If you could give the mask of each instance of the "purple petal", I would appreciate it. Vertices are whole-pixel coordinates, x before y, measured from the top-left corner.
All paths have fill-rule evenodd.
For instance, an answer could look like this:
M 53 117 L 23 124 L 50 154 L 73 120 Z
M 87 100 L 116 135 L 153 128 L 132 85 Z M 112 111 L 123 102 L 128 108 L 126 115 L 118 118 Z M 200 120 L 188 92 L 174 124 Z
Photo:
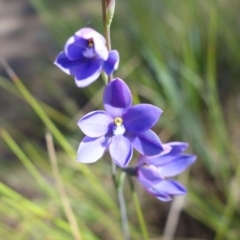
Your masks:
M 154 189 L 156 192 L 163 193 L 170 195 L 183 195 L 187 193 L 187 191 L 185 187 L 181 184 L 176 181 L 172 180 L 165 180 L 154 186 Z
M 83 28 L 81 29 L 75 33 L 75 39 L 79 40 L 78 41 L 78 45 L 81 46 L 83 45 L 83 41 L 81 41 L 81 39 L 88 40 L 92 39 L 94 44 L 94 47 L 95 51 L 100 58 L 104 60 L 107 60 L 108 56 L 108 52 L 107 48 L 105 44 L 106 44 L 105 38 L 100 34 L 94 30 L 90 28 Z
M 164 144 L 170 147 L 171 147 L 171 151 L 166 155 L 168 156 L 175 156 L 182 153 L 184 151 L 188 148 L 189 144 L 185 142 L 171 142 Z
M 153 188 L 148 188 L 147 191 L 154 196 L 159 200 L 165 202 L 171 201 L 172 199 L 169 195 L 163 192 L 159 191 L 158 192 L 155 188 L 151 187 Z
M 84 39 L 84 38 L 77 35 L 79 31 L 75 33 L 74 36 L 74 45 L 75 45 L 82 48 L 82 49 L 86 49 L 87 48 L 89 43 L 88 40 L 90 39 Z M 71 41 L 70 42 L 71 44 Z
M 98 111 L 90 112 L 79 120 L 78 125 L 84 134 L 90 137 L 94 137 L 93 138 L 102 136 L 108 133 L 109 131 L 110 126 L 113 124 L 113 120 L 112 117 L 107 114 L 107 112 L 98 110 L 100 111 Z
M 101 63 L 99 60 L 95 59 L 90 59 L 84 58 L 84 57 L 78 60 L 73 61 L 69 60 L 64 52 L 61 52 L 57 57 L 55 62 L 54 63 L 62 70 L 66 73 L 70 75 L 74 75 L 76 84 L 79 87 L 83 87 L 87 86 L 97 79 L 101 72 Z
M 168 157 L 164 155 L 162 155 L 162 153 L 160 154 L 159 155 L 150 157 L 144 156 L 140 158 L 139 163 L 140 165 L 143 162 L 147 162 L 149 164 L 157 166 L 161 166 L 170 162 L 174 160 L 174 158 L 172 157 Z M 164 147 L 164 144 L 163 145 Z
M 188 143 L 182 142 L 172 142 L 164 144 L 163 145 L 164 148 L 168 147 L 172 149 L 168 152 L 167 151 L 164 155 L 164 152 L 157 156 L 151 158 L 151 160 L 149 157 L 147 162 L 156 166 L 159 166 L 164 165 L 172 161 L 182 155 L 180 154 L 188 147 Z
M 182 154 L 178 157 L 176 158 L 172 160 L 172 161 L 160 166 L 161 168 L 161 172 L 164 177 L 172 177 L 177 175 L 181 173 L 185 170 L 192 164 L 195 162 L 196 158 L 196 156 L 194 155 L 186 154 Z
M 162 177 L 158 168 L 152 165 L 144 165 L 138 168 L 138 179 L 145 188 L 148 188 L 162 181 L 163 179 L 163 175 Z
M 118 51 L 114 50 L 109 52 L 108 59 L 104 62 L 103 67 L 104 72 L 108 75 L 112 74 L 114 71 L 118 69 L 119 61 L 119 55 Z
M 149 157 L 148 157 L 144 155 L 140 155 L 136 166 L 139 167 L 145 164 L 148 164 L 148 159 L 150 158 L 150 159 L 154 157 Z
M 130 134 L 126 135 L 126 136 L 131 142 L 133 147 L 143 155 L 149 156 L 153 156 L 159 154 L 164 150 L 160 140 L 158 136 L 151 130 L 146 130 L 148 131 L 142 132 L 136 135 Z
M 129 88 L 124 81 L 118 78 L 116 78 L 111 81 L 105 88 L 103 96 L 103 100 L 104 106 L 107 112 L 109 112 L 113 118 L 120 117 L 122 116 L 124 112 L 126 112 L 129 107 L 131 106 L 132 102 L 132 97 L 131 92 Z
M 140 155 L 137 163 L 137 166 L 140 166 L 144 164 L 153 164 L 151 163 L 155 161 L 153 160 L 157 158 L 156 157 L 154 154 L 154 156 L 150 156 Z M 166 144 L 162 144 L 163 150 L 159 155 L 156 156 L 159 157 L 164 155 L 170 152 L 171 151 L 171 147 Z M 157 166 L 160 164 L 154 164 L 153 165 Z
M 75 35 L 77 37 L 82 38 L 86 40 L 97 37 L 101 38 L 101 40 L 104 44 L 106 42 L 103 36 L 93 29 L 91 28 L 86 27 L 88 28 L 83 28 L 76 32 Z
M 182 142 L 170 142 L 162 145 L 164 145 L 164 147 L 170 147 L 171 149 L 168 153 L 159 155 L 157 158 L 150 161 L 148 162 L 155 165 L 158 166 L 165 164 L 169 162 L 170 162 L 184 151 L 186 150 L 189 145 L 188 143 Z
M 94 44 L 94 49 L 96 53 L 101 59 L 106 60 L 107 60 L 108 56 L 108 52 L 107 48 L 105 44 L 106 42 L 104 38 L 104 37 L 94 30 L 90 28 L 84 28 L 75 33 L 74 37 L 69 38 L 65 46 L 65 52 L 68 57 L 70 60 L 74 60 L 79 59 L 85 49 L 89 47 L 88 44 L 89 44 L 88 40 L 92 40 Z
M 169 195 L 165 194 L 160 194 L 156 196 L 157 199 L 163 202 L 168 202 L 172 200 L 172 199 Z
M 78 87 L 85 87 L 89 85 L 96 80 L 99 76 L 101 72 L 101 62 L 96 59 L 89 59 L 77 67 L 74 71 L 73 75 L 75 76 L 75 82 Z
M 75 33 L 75 37 L 82 38 L 87 40 L 92 39 L 94 43 L 94 47 L 95 51 L 100 58 L 104 60 L 107 60 L 108 56 L 108 51 L 105 45 L 106 42 L 103 36 L 94 30 L 90 28 L 84 28 Z
M 124 123 L 125 128 L 129 131 L 134 132 L 142 132 L 147 130 L 151 128 L 155 125 L 159 118 L 162 112 L 162 110 L 155 106 L 148 104 L 140 104 L 132 107 L 128 109 L 128 110 L 124 115 L 123 117 Z
M 65 45 L 64 50 L 64 51 L 66 55 L 69 60 L 77 60 L 83 58 L 83 56 L 82 52 L 84 51 L 84 47 L 80 46 L 84 44 L 81 44 L 79 47 L 79 43 L 78 45 L 74 36 L 73 36 L 69 38 Z M 81 40 L 84 41 L 86 46 L 87 46 L 87 41 L 83 39 Z
M 162 144 L 164 150 L 160 155 L 162 156 L 168 154 L 172 149 L 172 147 L 170 145 L 166 144 Z
M 113 135 L 112 140 L 109 146 L 109 151 L 112 158 L 117 165 L 121 167 L 125 167 L 131 159 L 132 158 L 133 150 L 133 149 L 129 140 L 122 135 L 117 135 L 119 136 L 114 136 Z
M 101 37 L 97 36 L 96 35 L 93 39 L 94 44 L 94 48 L 96 53 L 99 57 L 105 61 L 108 59 L 109 52 L 108 51 L 107 47 L 105 46 L 105 42 L 103 42 Z
M 69 60 L 64 52 L 62 52 L 64 51 L 60 52 L 56 58 L 55 62 L 53 63 L 57 66 L 63 71 L 64 71 L 66 74 L 71 75 L 71 73 L 70 68 L 71 68 L 73 63 L 77 64 L 75 60 L 74 62 Z
M 102 157 L 108 146 L 110 141 L 110 139 L 104 136 L 102 137 L 96 138 L 84 137 L 82 141 L 79 146 L 77 156 L 77 161 L 83 163 L 92 163 L 98 160 Z

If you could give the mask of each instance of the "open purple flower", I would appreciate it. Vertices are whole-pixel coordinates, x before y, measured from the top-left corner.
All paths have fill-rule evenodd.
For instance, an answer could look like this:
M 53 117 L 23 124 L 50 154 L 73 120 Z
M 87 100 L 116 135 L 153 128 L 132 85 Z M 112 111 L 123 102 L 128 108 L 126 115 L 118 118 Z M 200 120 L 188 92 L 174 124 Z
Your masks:
M 62 70 L 67 74 L 75 76 L 75 82 L 78 87 L 85 87 L 95 81 L 99 76 L 102 70 L 108 75 L 112 74 L 118 68 L 119 58 L 119 53 L 115 50 L 108 52 L 107 48 L 105 44 L 106 42 L 103 36 L 94 30 L 90 28 L 82 28 L 74 34 L 74 36 L 70 37 L 65 44 L 64 51 L 60 52 L 56 59 L 54 63 Z
M 78 151 L 77 161 L 84 163 L 91 163 L 96 161 L 101 158 L 106 150 L 109 149 L 111 157 L 116 164 L 121 167 L 126 166 L 132 158 L 133 147 L 143 155 L 151 156 L 159 154 L 163 151 L 162 145 L 157 135 L 150 129 L 156 124 L 162 112 L 162 110 L 150 104 L 141 104 L 132 106 L 132 96 L 130 90 L 123 80 L 116 78 L 109 83 L 104 90 L 103 99 L 104 107 L 106 111 L 101 111 L 101 110 L 90 112 L 79 120 L 78 125 L 83 132 L 87 135 L 80 144 Z
M 137 171 L 137 176 L 139 181 L 144 188 L 158 199 L 162 201 L 171 201 L 171 196 L 178 195 L 183 195 L 187 192 L 184 186 L 178 182 L 174 180 L 165 178 L 173 177 L 181 173 L 192 164 L 197 160 L 195 155 L 181 153 L 188 147 L 188 144 L 183 142 L 171 142 L 163 145 L 165 151 L 160 154 L 160 155 L 152 157 L 140 156 L 136 169 Z

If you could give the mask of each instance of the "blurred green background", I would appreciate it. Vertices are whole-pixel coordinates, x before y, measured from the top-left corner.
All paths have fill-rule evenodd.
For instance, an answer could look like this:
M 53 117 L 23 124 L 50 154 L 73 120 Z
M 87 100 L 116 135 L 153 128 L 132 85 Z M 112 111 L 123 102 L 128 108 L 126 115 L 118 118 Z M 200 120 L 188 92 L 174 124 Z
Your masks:
M 150 196 L 136 185 L 151 239 L 158 239 L 175 234 L 174 239 L 219 239 L 236 240 L 240 239 L 240 149 L 240 20 L 239 16 L 240 0 L 214 0 L 210 1 L 188 0 L 130 0 L 120 1 L 116 0 L 116 10 L 111 29 L 112 47 L 120 52 L 121 59 L 119 69 L 114 75 L 125 80 L 130 87 L 134 97 L 134 103 L 147 102 L 154 104 L 165 111 L 154 129 L 159 135 L 163 142 L 175 140 L 190 142 L 190 152 L 198 155 L 198 160 L 188 172 L 180 176 L 179 180 L 187 186 L 189 194 L 184 198 L 177 198 L 171 203 L 162 203 Z M 8 76 L 3 59 L 0 68 L 0 122 L 1 126 L 0 151 L 0 239 L 40 239 L 76 239 L 80 231 L 83 240 L 107 239 L 123 239 L 117 202 L 111 176 L 110 160 L 107 154 L 97 163 L 89 165 L 76 164 L 75 159 L 78 145 L 83 136 L 76 124 L 79 118 L 93 109 L 102 108 L 101 100 L 103 83 L 101 78 L 88 88 L 80 89 L 75 86 L 73 79 L 56 68 L 52 63 L 68 38 L 78 29 L 88 26 L 102 32 L 101 0 L 70 0 L 66 1 L 32 0 L 28 2 L 24 0 L 1 0 L 0 5 L 0 55 L 5 58 L 21 80 Z M 125 191 L 129 216 L 132 239 L 143 239 L 127 181 Z M 51 133 L 46 139 L 47 128 Z

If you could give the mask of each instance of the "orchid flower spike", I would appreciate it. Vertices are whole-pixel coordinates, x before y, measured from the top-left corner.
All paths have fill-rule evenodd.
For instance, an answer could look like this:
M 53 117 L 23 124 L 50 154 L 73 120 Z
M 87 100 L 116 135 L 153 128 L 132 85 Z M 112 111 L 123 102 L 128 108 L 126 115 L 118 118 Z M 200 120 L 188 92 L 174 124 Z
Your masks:
M 116 50 L 108 51 L 106 46 L 106 42 L 103 36 L 94 30 L 90 28 L 82 28 L 74 34 L 74 36 L 70 37 L 65 44 L 64 51 L 60 52 L 56 59 L 54 63 L 56 65 L 63 71 L 67 74 L 74 76 L 76 85 L 81 88 L 89 85 L 96 80 L 99 76 L 102 70 L 108 75 L 112 74 L 118 68 L 119 60 L 119 55 Z

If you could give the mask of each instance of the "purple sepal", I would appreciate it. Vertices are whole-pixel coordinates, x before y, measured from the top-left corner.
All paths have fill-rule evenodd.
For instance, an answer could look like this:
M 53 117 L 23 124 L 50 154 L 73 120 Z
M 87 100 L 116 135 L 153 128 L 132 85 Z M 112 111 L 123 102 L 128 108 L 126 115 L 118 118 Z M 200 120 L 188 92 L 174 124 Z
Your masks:
M 140 104 L 132 107 L 128 109 L 126 113 L 123 115 L 125 128 L 132 132 L 143 132 L 151 128 L 155 125 L 159 118 L 162 112 L 162 110 L 155 106 L 148 104 Z
M 108 133 L 111 127 L 112 127 L 113 121 L 112 117 L 107 114 L 107 112 L 99 110 L 97 111 L 91 112 L 86 115 L 83 117 L 78 121 L 78 125 L 84 134 L 85 134 L 90 137 L 94 137 L 93 138 L 102 136 Z
M 129 88 L 124 81 L 118 78 L 117 78 L 113 80 L 105 87 L 103 98 L 104 107 L 109 114 L 114 118 L 117 117 L 121 117 L 128 109 L 132 104 L 132 97 L 131 92 Z
M 167 202 L 172 200 L 172 198 L 167 194 L 163 192 L 159 192 L 157 191 L 152 187 L 145 190 L 149 191 L 148 192 L 154 196 L 159 200 L 163 202 Z
M 81 38 L 82 39 L 77 39 L 73 36 L 67 40 L 67 41 L 65 45 L 64 50 L 65 53 L 67 58 L 71 61 L 77 60 L 80 59 L 84 57 L 83 54 L 84 49 L 87 48 L 87 41 Z
M 138 171 L 138 179 L 145 188 L 148 188 L 155 184 L 157 184 L 161 182 L 164 178 L 161 175 L 160 171 L 158 171 L 158 168 L 152 165 L 144 165 L 140 168 L 142 169 Z
M 143 155 L 148 156 L 152 156 L 160 154 L 164 149 L 158 136 L 151 130 L 146 130 L 148 131 L 137 133 L 139 134 L 130 134 L 126 135 L 127 137 L 131 142 L 133 147 Z
M 119 53 L 115 50 L 113 50 L 109 52 L 108 59 L 104 62 L 103 67 L 104 72 L 108 75 L 112 74 L 112 73 L 118 69 L 119 61 Z
M 77 61 L 71 61 L 69 60 L 64 52 L 60 52 L 57 57 L 54 63 L 57 66 L 63 71 L 67 74 L 70 75 L 72 74 L 72 70 L 73 72 L 75 67 L 76 68 L 77 63 L 78 65 Z
M 108 51 L 106 45 L 106 41 L 104 37 L 96 31 L 90 28 L 83 28 L 81 29 L 75 33 L 74 38 L 75 36 L 75 41 L 82 46 L 83 42 L 84 39 L 85 41 L 86 47 L 84 48 L 88 47 L 88 41 L 91 40 L 93 41 L 94 45 L 94 49 L 96 53 L 97 56 L 101 59 L 105 61 L 108 57 Z
M 73 75 L 75 76 L 75 82 L 77 86 L 81 88 L 89 85 L 92 83 L 100 76 L 101 72 L 101 66 L 98 61 L 94 60 L 88 60 L 87 62 L 80 64 Z
M 104 136 L 97 138 L 91 138 L 87 136 L 82 140 L 82 141 L 79 146 L 78 150 L 77 159 L 75 159 L 79 162 L 84 163 L 91 163 L 95 162 L 101 158 L 106 150 L 110 142 L 110 139 Z
M 162 165 L 160 165 L 161 170 L 164 174 L 165 177 L 173 177 L 183 172 L 184 171 L 191 165 L 196 161 L 196 156 L 194 155 L 186 154 L 182 154 L 175 158 L 174 160 Z
M 154 190 L 161 193 L 164 192 L 164 193 L 172 196 L 175 195 L 185 195 L 187 192 L 186 188 L 181 184 L 176 181 L 172 180 L 165 180 L 154 186 Z
M 109 147 L 109 150 L 111 157 L 114 161 L 119 167 L 124 167 L 128 164 L 132 157 L 133 151 L 131 144 L 128 139 L 124 136 L 118 135 L 120 136 L 113 136 L 112 139 L 111 143 Z

